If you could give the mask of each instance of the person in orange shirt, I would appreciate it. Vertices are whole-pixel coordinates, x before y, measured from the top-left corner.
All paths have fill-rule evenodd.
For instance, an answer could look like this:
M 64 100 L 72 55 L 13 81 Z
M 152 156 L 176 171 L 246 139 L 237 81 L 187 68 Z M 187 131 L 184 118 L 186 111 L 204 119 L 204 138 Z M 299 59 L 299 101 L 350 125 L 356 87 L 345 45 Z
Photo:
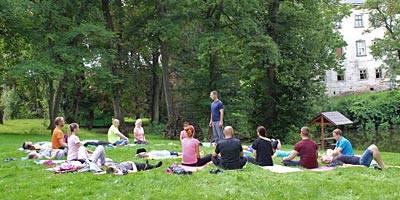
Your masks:
M 53 129 L 52 138 L 52 149 L 63 149 L 68 147 L 68 146 L 64 139 L 64 135 L 62 131 L 62 127 L 64 126 L 64 118 L 62 117 L 57 117 L 55 120 L 55 124 L 56 126 L 54 130 Z

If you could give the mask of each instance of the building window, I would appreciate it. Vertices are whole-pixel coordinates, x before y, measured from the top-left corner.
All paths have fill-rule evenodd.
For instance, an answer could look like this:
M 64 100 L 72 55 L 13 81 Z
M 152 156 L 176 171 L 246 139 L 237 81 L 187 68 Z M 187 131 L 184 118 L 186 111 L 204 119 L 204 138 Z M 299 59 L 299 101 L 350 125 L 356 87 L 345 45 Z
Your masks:
M 338 74 L 337 77 L 337 81 L 343 81 L 344 79 L 344 75 L 342 74 Z
M 366 56 L 366 42 L 363 40 L 358 40 L 360 41 L 356 41 L 356 51 L 358 52 L 356 52 L 358 57 L 361 56 Z
M 363 16 L 361 15 L 355 15 L 355 28 L 363 28 Z
M 361 70 L 360 71 L 360 80 L 366 80 L 367 78 L 367 73 L 365 69 Z
M 335 20 L 334 22 L 336 30 L 337 29 L 341 29 L 342 27 L 342 22 L 339 20 Z
M 380 79 L 383 78 L 382 71 L 382 69 L 375 69 L 376 79 Z

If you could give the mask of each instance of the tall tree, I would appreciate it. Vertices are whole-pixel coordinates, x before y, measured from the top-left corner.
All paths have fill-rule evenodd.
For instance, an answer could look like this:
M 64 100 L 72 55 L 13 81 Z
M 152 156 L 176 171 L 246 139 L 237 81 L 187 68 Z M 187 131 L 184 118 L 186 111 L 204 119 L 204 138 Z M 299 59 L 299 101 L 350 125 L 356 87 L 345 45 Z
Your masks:
M 382 66 L 388 69 L 391 81 L 394 82 L 396 79 L 396 74 L 400 73 L 400 10 L 399 1 L 395 0 L 367 0 L 365 4 L 360 9 L 366 9 L 369 15 L 370 27 L 369 31 L 380 28 L 384 28 L 385 32 L 383 38 L 375 38 L 373 43 L 370 48 L 374 57 L 374 58 L 383 60 L 386 66 Z

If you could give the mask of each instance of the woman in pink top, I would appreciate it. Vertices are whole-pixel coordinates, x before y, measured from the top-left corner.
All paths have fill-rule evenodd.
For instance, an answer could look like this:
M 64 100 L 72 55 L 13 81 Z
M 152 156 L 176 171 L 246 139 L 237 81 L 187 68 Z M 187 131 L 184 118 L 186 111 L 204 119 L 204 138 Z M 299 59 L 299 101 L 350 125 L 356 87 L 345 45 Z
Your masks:
M 187 134 L 187 138 L 182 139 L 182 165 L 191 166 L 202 166 L 206 164 L 211 161 L 211 154 L 206 155 L 202 158 L 200 158 L 199 149 L 199 142 L 197 139 L 193 138 L 194 134 L 194 127 L 190 125 L 183 130 L 185 130 Z
M 134 143 L 137 144 L 143 144 L 147 145 L 149 144 L 146 140 L 144 134 L 144 130 L 142 126 L 142 121 L 141 119 L 137 119 L 135 123 L 135 127 L 133 131 L 134 133 Z
M 187 138 L 187 134 L 185 130 L 182 130 L 180 133 L 180 141 L 183 142 L 181 141 L 185 138 Z M 184 129 L 189 126 L 189 122 L 188 121 L 184 121 L 183 123 L 183 127 Z

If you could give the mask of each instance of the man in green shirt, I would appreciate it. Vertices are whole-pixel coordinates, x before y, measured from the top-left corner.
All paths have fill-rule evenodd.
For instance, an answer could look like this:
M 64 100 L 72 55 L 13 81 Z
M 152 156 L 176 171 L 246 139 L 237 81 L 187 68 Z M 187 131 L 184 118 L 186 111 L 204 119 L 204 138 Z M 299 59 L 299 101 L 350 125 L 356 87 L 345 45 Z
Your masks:
M 126 145 L 129 143 L 129 139 L 119 131 L 118 127 L 120 124 L 119 120 L 118 119 L 114 119 L 113 123 L 109 129 L 108 132 L 108 141 L 112 144 L 116 146 L 121 146 Z

